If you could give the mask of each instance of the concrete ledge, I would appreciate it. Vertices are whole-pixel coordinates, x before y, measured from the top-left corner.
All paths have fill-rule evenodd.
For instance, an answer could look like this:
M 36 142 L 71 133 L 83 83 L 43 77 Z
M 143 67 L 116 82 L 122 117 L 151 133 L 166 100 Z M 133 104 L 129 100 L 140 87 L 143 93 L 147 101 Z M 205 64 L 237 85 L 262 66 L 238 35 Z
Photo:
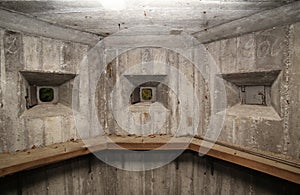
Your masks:
M 175 138 L 169 135 L 165 135 L 161 136 L 157 135 L 147 137 L 135 136 L 106 136 L 98 137 L 88 141 L 93 144 L 88 147 L 81 140 L 71 141 L 63 143 L 55 144 L 49 146 L 36 148 L 18 152 L 11 154 L 0 154 L 1 161 L 0 166 L 0 176 L 3 176 L 15 173 L 21 171 L 31 169 L 52 163 L 88 154 L 92 151 L 99 151 L 111 149 L 116 150 L 124 149 L 135 150 L 150 150 L 155 149 L 167 143 L 171 139 L 176 140 L 162 150 L 186 149 L 197 152 L 199 151 L 200 146 L 205 148 L 211 144 L 211 142 L 196 138 L 181 137 Z M 284 159 L 275 154 L 268 153 L 261 151 L 252 151 L 238 147 L 226 145 L 217 142 L 209 151 L 207 155 L 220 159 L 271 175 L 299 184 L 300 184 L 300 160 Z M 191 144 L 186 141 L 192 139 Z
M 232 116 L 244 118 L 250 118 L 263 120 L 276 121 L 281 121 L 282 119 L 275 110 L 272 106 L 251 105 L 246 105 L 238 104 L 227 109 L 226 114 Z
M 265 85 L 272 85 L 273 83 L 277 78 L 281 70 L 271 70 L 269 71 L 247 72 L 236 73 L 232 73 L 220 74 L 218 76 L 238 86 L 246 86 Z
M 58 86 L 74 78 L 75 78 L 76 74 L 68 73 L 47 72 L 31 71 L 20 71 L 21 73 L 28 82 L 30 85 L 45 86 Z
M 24 111 L 24 112 L 21 116 L 21 118 L 41 118 L 45 117 L 64 116 L 72 116 L 73 112 L 72 109 L 60 103 L 55 104 L 51 104 L 51 103 L 49 104 L 37 105 L 29 109 Z

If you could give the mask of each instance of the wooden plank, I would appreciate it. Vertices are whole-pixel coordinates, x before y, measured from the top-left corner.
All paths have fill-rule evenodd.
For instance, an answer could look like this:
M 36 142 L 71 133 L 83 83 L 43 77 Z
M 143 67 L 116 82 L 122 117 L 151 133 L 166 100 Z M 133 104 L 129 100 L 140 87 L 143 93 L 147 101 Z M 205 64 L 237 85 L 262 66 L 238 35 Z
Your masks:
M 101 37 L 95 34 L 84 32 L 77 30 L 69 28 L 63 27 L 47 22 L 30 17 L 29 16 L 1 9 L 0 10 L 0 27 L 6 29 L 18 32 L 27 33 L 25 34 L 35 35 L 52 38 L 62 40 L 81 43 L 90 45 L 94 45 L 100 41 Z
M 229 162 L 236 164 L 258 171 L 271 175 L 293 182 L 300 184 L 300 163 L 297 167 L 273 160 L 268 159 L 252 154 L 246 152 L 242 152 L 238 150 L 222 146 L 216 144 L 208 151 L 207 155 Z M 195 139 L 189 147 L 190 150 L 198 152 L 201 143 L 205 148 L 208 143 L 202 143 L 207 141 L 200 141 Z
M 0 176 L 3 176 L 25 170 L 76 157 L 88 154 L 93 151 L 110 150 L 122 150 L 126 149 L 133 150 L 150 150 L 154 149 L 165 150 L 175 150 L 186 149 L 198 152 L 200 146 L 205 148 L 209 146 L 210 142 L 202 140 L 198 138 L 184 137 L 180 137 L 176 138 L 169 135 L 155 136 L 144 137 L 138 136 L 111 136 L 94 138 L 84 142 L 80 140 L 76 141 L 71 141 L 54 145 L 32 149 L 26 151 L 22 151 L 11 154 L 0 154 Z M 207 154 L 207 155 L 249 168 L 293 182 L 300 184 L 300 161 L 283 159 L 262 151 L 247 151 L 241 148 L 235 148 L 232 146 L 225 146 L 216 142 Z
M 17 152 L 12 154 L 0 154 L 1 163 L 0 164 L 0 176 L 2 176 L 18 172 L 24 170 L 26 170 L 60 161 L 75 157 L 84 155 L 90 153 L 87 149 L 82 147 L 83 143 L 80 141 L 76 142 L 69 142 L 57 144 L 54 144 L 50 146 L 37 148 L 24 151 Z
M 278 26 L 288 25 L 300 21 L 300 2 L 296 0 L 296 2 L 277 8 L 270 10 L 268 10 L 254 14 L 250 16 L 239 19 L 203 30 L 192 34 L 202 43 L 207 43 L 223 39 L 228 38 L 234 37 L 253 32 L 269 29 Z

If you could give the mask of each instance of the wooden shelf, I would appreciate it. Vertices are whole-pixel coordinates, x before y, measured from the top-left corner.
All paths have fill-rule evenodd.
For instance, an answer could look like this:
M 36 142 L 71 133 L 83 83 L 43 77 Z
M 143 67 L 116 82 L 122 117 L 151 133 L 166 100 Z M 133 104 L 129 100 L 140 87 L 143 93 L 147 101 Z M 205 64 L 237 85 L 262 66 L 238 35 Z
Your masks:
M 180 137 L 175 138 L 169 135 L 155 136 L 144 137 L 138 136 L 104 136 L 91 139 L 84 142 L 81 140 L 71 141 L 33 149 L 17 152 L 10 154 L 0 154 L 1 161 L 0 164 L 0 176 L 3 176 L 57 162 L 60 161 L 88 154 L 94 151 L 109 150 L 121 150 L 125 149 L 134 150 L 151 150 L 155 149 L 160 150 L 178 150 L 184 149 L 191 150 L 198 153 L 200 146 L 207 149 L 212 143 L 198 138 Z M 295 183 L 300 184 L 300 160 L 290 160 L 281 158 L 277 155 L 259 151 L 248 150 L 218 143 L 215 143 L 208 152 L 207 155 L 252 169 L 258 171 L 284 179 Z

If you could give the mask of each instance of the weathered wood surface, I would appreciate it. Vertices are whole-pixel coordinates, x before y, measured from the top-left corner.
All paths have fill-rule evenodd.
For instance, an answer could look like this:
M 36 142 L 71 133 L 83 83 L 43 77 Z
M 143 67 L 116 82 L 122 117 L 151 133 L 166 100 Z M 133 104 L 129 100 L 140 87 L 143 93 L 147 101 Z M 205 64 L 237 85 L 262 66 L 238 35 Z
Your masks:
M 36 148 L 24 151 L 20 151 L 12 154 L 0 154 L 1 161 L 0 166 L 0 176 L 3 176 L 25 170 L 76 157 L 88 154 L 94 151 L 98 151 L 110 149 L 113 150 L 127 149 L 132 150 L 149 150 L 158 148 L 167 143 L 172 139 L 172 143 L 170 143 L 162 150 L 187 149 L 193 151 L 198 152 L 201 145 L 204 148 L 209 146 L 210 142 L 197 138 L 180 137 L 176 138 L 168 135 L 143 137 L 139 136 L 108 136 L 106 140 L 101 137 L 88 140 L 89 146 L 86 145 L 80 140 L 66 142 L 45 147 Z M 300 184 L 300 161 L 284 159 L 274 154 L 266 153 L 262 151 L 252 151 L 238 147 L 228 146 L 218 143 L 211 148 L 207 155 L 220 159 L 268 174 L 293 182 Z M 192 139 L 190 143 L 188 141 Z

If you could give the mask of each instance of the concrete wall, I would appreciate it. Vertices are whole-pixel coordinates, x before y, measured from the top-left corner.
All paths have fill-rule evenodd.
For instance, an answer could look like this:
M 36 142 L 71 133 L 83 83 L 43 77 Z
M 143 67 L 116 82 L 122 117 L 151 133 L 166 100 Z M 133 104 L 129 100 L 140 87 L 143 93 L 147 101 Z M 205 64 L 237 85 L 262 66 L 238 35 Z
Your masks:
M 300 187 L 287 182 L 227 163 L 206 157 L 201 158 L 195 154 L 186 153 L 177 160 L 164 167 L 151 171 L 135 173 L 117 170 L 100 162 L 91 156 L 71 160 L 39 169 L 1 178 L 1 194 L 17 193 L 32 194 L 43 194 L 72 193 L 77 194 L 88 193 L 113 194 L 117 193 L 128 194 L 226 194 L 296 194 Z M 299 129 L 300 87 L 299 76 L 300 72 L 299 65 L 300 23 L 277 28 L 211 43 L 206 46 L 213 55 L 223 74 L 244 72 L 282 70 L 271 86 L 271 104 L 265 107 L 239 105 L 240 95 L 238 86 L 226 80 L 226 88 L 228 92 L 228 110 L 224 128 L 218 140 L 231 143 L 283 154 L 298 159 L 300 153 L 299 142 L 300 136 Z M 59 86 L 61 93 L 61 102 L 55 105 L 39 105 L 26 110 L 25 94 L 28 83 L 19 71 L 52 72 L 66 74 L 76 74 L 82 57 L 88 51 L 88 46 L 40 37 L 36 37 L 0 29 L 0 41 L 1 45 L 0 60 L 1 99 L 0 106 L 0 151 L 14 151 L 32 147 L 34 145 L 46 145 L 64 141 L 73 138 L 77 138 L 71 111 L 69 94 L 72 87 L 72 80 Z M 145 48 L 133 51 L 140 57 L 131 57 L 130 51 L 115 61 L 129 59 L 126 63 L 130 66 L 130 60 L 142 60 L 141 55 L 146 51 L 152 53 L 156 51 L 163 61 L 168 61 L 176 67 L 182 68 L 186 73 L 194 73 L 193 69 L 184 69 L 181 65 L 183 58 L 172 52 L 162 49 Z M 108 113 L 99 111 L 99 116 L 107 125 L 109 131 L 111 126 L 115 127 L 113 119 L 104 115 Z M 204 88 L 200 89 L 201 98 L 205 97 L 205 85 L 201 83 L 201 78 L 198 74 L 197 83 Z M 202 136 L 208 115 L 199 121 L 203 123 L 197 133 Z M 113 133 L 123 133 L 118 128 L 111 128 Z M 172 111 L 176 110 L 176 106 L 165 105 Z M 99 89 L 104 89 L 109 91 L 109 87 L 100 85 Z M 99 98 L 104 98 L 108 93 L 100 93 Z M 176 121 L 175 115 L 171 115 L 170 120 Z M 98 106 L 105 107 L 103 100 Z M 166 133 L 172 133 L 171 129 L 166 129 Z M 195 81 L 194 74 L 190 79 Z
M 0 152 L 22 150 L 33 146 L 46 145 L 65 141 L 77 137 L 72 116 L 71 106 L 71 101 L 72 79 L 57 87 L 61 93 L 59 103 L 54 105 L 38 105 L 29 109 L 26 108 L 26 100 L 25 96 L 27 96 L 26 88 L 29 84 L 20 71 L 34 72 L 38 84 L 39 73 L 54 73 L 52 80 L 54 82 L 56 74 L 62 75 L 67 74 L 77 74 L 78 68 L 84 54 L 86 53 L 88 46 L 76 43 L 66 42 L 58 40 L 40 37 L 31 36 L 2 29 L 0 29 L 0 38 L 1 50 L 0 61 L 1 63 L 0 76 L 1 83 L 0 88 L 0 102 L 1 106 L 0 111 Z
M 300 138 L 299 131 L 299 109 L 298 79 L 299 73 L 298 67 L 299 63 L 299 30 L 300 22 L 292 25 L 276 27 L 271 29 L 210 43 L 205 46 L 216 62 L 224 79 L 227 95 L 227 113 L 223 128 L 218 140 L 229 143 L 287 155 L 293 158 L 299 159 L 300 152 L 298 143 Z M 135 132 L 124 131 L 117 124 L 108 108 L 108 103 L 112 89 L 122 73 L 133 65 L 154 61 L 168 64 L 182 71 L 193 84 L 198 87 L 196 92 L 201 103 L 199 128 L 194 132 L 186 132 L 186 134 L 195 134 L 204 136 L 210 116 L 209 105 L 209 90 L 206 82 L 198 71 L 197 72 L 192 64 L 179 54 L 166 49 L 158 48 L 141 48 L 132 50 L 122 54 L 109 65 L 106 72 L 102 76 L 98 85 L 98 115 L 100 122 L 107 133 L 124 134 L 141 134 L 142 130 Z M 167 123 L 158 133 L 165 133 L 174 134 L 179 117 L 179 105 L 176 99 L 176 95 L 167 90 L 162 102 L 169 111 Z M 266 105 L 247 105 L 241 104 L 242 100 L 241 86 L 249 85 L 265 87 Z M 141 121 L 147 121 L 144 116 L 149 113 L 140 107 L 142 113 L 135 118 Z M 128 101 L 128 97 L 119 94 L 119 101 Z M 169 75 L 170 80 L 179 81 L 176 76 Z M 169 74 L 161 70 L 159 74 Z M 254 88 L 248 87 L 249 93 Z
M 178 97 L 183 94 L 188 94 L 187 87 L 183 86 L 179 81 L 180 75 L 174 73 L 166 67 L 169 66 L 175 68 L 180 72 L 185 75 L 187 80 L 194 86 L 200 86 L 194 89 L 198 99 L 201 104 L 199 109 L 200 115 L 199 127 L 195 131 L 189 131 L 187 129 L 179 134 L 184 135 L 190 135 L 201 134 L 204 132 L 207 125 L 207 117 L 209 102 L 209 96 L 207 83 L 201 74 L 189 60 L 177 53 L 168 49 L 162 48 L 137 48 L 123 53 L 110 63 L 106 70 L 99 79 L 97 91 L 97 99 L 98 115 L 100 123 L 108 134 L 134 134 L 138 135 L 142 134 L 146 136 L 150 134 L 175 134 L 180 120 L 180 107 L 182 103 L 179 101 Z M 166 84 L 160 83 L 156 88 L 157 100 L 167 111 L 167 118 L 164 126 L 160 129 L 153 127 L 154 132 L 144 132 L 140 129 L 134 131 L 130 129 L 122 129 L 114 119 L 108 104 L 111 99 L 111 95 L 110 95 L 116 84 L 116 80 L 118 80 L 125 75 L 136 75 L 135 71 L 127 71 L 134 68 L 138 65 L 149 63 L 145 67 L 154 66 L 157 64 L 166 64 L 166 66 L 159 69 L 151 68 L 143 71 L 140 75 L 149 76 L 165 75 L 166 76 L 165 80 Z M 122 101 L 125 105 L 127 104 L 134 113 L 134 117 L 137 123 L 144 124 L 151 120 L 161 118 L 162 110 L 159 111 L 153 115 L 153 119 L 149 119 L 149 107 L 147 103 L 142 103 L 130 105 L 129 98 L 122 93 L 120 93 L 116 99 L 116 101 Z M 166 85 L 175 86 L 178 93 L 175 92 Z M 182 125 L 188 127 L 189 125 L 186 121 L 182 120 Z M 194 97 L 192 96 L 187 98 L 191 101 L 195 101 Z
M 276 28 L 206 44 L 207 49 L 212 54 L 224 77 L 229 74 L 258 72 L 263 71 L 267 74 L 275 70 L 280 70 L 279 74 L 270 86 L 270 104 L 264 106 L 240 105 L 240 88 L 229 80 L 225 80 L 228 104 L 226 120 L 219 141 L 231 143 L 283 154 L 299 159 L 299 143 L 300 136 L 298 130 L 300 125 L 298 120 L 299 106 L 298 78 L 299 72 L 299 23 Z M 1 46 L 1 89 L 0 93 L 1 101 L 1 130 L 0 151 L 14 151 L 32 147 L 34 145 L 45 145 L 65 141 L 77 137 L 71 112 L 71 100 L 72 80 L 59 85 L 60 102 L 55 105 L 39 105 L 27 110 L 25 98 L 27 82 L 20 71 L 46 72 L 65 74 L 78 74 L 78 67 L 83 57 L 88 50 L 88 46 L 76 43 L 65 42 L 48 38 L 29 36 L 25 34 L 12 32 L 2 29 L 0 34 Z M 195 132 L 185 132 L 189 134 L 197 134 L 203 136 L 209 119 L 209 96 L 206 84 L 201 75 L 197 73 L 190 62 L 178 54 L 169 50 L 160 48 L 142 48 L 126 52 L 112 62 L 99 82 L 98 89 L 98 116 L 107 133 L 128 134 L 119 128 L 108 109 L 107 103 L 113 86 L 119 75 L 128 68 L 136 64 L 156 60 L 170 65 L 177 68 L 187 75 L 188 80 L 199 87 L 197 91 L 199 99 L 203 103 L 200 108 L 202 114 L 199 123 L 199 129 Z M 159 133 L 174 133 L 178 119 L 178 102 L 175 95 L 169 90 L 169 94 L 160 97 L 162 103 L 169 111 L 168 122 Z M 142 116 L 139 120 L 146 121 Z M 172 78 L 176 83 L 176 77 Z M 129 132 L 138 134 L 140 132 Z
M 91 155 L 74 159 L 29 171 L 22 172 L 17 174 L 0 179 L 1 194 L 50 194 L 122 194 L 126 195 L 133 194 L 154 194 L 158 195 L 163 194 L 245 194 L 290 194 L 288 195 L 298 194 L 300 189 L 298 185 L 270 176 L 238 166 L 215 159 L 207 157 L 199 157 L 197 153 L 186 152 L 170 164 L 154 170 L 143 172 L 131 172 L 120 170 L 105 164 Z M 119 153 L 121 156 L 126 154 Z
M 300 122 L 295 118 L 299 118 L 299 79 L 299 56 L 300 52 L 299 47 L 299 29 L 300 23 L 287 26 L 275 27 L 271 29 L 224 40 L 214 42 L 206 45 L 214 57 L 222 72 L 225 76 L 231 73 L 243 73 L 260 72 L 258 71 L 270 72 L 273 70 L 282 70 L 270 87 L 271 104 L 265 107 L 257 106 L 239 106 L 232 104 L 227 111 L 227 117 L 219 140 L 240 145 L 247 146 L 277 153 L 281 153 L 292 157 L 298 159 L 300 154 L 299 145 L 299 130 Z M 227 96 L 239 96 L 236 86 L 233 91 Z M 233 83 L 228 82 L 230 87 Z M 243 75 L 247 78 L 247 74 Z

